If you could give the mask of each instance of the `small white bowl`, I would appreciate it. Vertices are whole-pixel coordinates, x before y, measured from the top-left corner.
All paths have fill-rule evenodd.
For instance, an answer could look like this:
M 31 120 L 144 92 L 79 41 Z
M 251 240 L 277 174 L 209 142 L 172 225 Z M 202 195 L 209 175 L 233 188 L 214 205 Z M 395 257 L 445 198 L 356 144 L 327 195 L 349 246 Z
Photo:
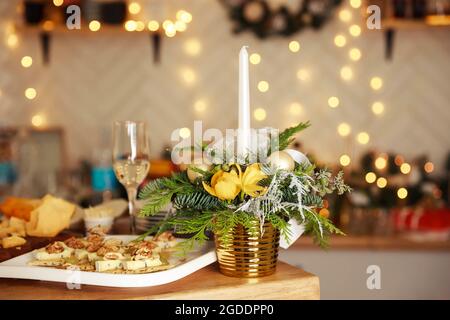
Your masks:
M 101 227 L 105 231 L 103 232 L 108 233 L 111 229 L 113 224 L 114 218 L 115 217 L 100 217 L 96 218 L 90 217 L 84 217 L 85 227 L 87 234 L 91 228 L 97 227 Z

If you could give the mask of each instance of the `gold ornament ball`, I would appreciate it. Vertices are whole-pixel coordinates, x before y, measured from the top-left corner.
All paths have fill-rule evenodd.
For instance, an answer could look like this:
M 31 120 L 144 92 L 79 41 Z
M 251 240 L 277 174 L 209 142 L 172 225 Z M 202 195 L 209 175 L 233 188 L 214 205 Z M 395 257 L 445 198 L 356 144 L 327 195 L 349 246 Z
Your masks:
M 191 183 L 194 183 L 197 178 L 201 178 L 202 176 L 202 174 L 192 169 L 192 168 L 196 168 L 204 171 L 208 171 L 211 169 L 211 165 L 203 163 L 201 164 L 193 164 L 189 166 L 187 170 L 187 174 L 188 178 Z
M 287 153 L 283 151 L 275 151 L 268 157 L 268 161 L 271 165 L 271 167 L 276 169 L 289 171 L 293 171 L 295 167 L 295 162 L 293 158 Z

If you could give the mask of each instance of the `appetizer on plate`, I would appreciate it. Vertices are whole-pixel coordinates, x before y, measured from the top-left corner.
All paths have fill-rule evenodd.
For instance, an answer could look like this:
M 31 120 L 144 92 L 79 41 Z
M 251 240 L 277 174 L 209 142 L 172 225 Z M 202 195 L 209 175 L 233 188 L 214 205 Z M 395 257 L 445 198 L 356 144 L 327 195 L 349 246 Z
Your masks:
M 100 228 L 89 230 L 89 236 L 82 238 L 78 238 L 72 237 L 63 242 L 57 241 L 33 252 L 34 260 L 28 263 L 29 265 L 36 266 L 41 266 L 54 267 L 66 269 L 71 268 L 77 268 L 83 271 L 90 271 L 116 273 L 148 273 L 167 269 L 175 266 L 169 263 L 167 258 L 171 250 L 177 243 L 173 235 L 169 232 L 165 232 L 157 237 L 150 237 L 142 241 L 132 241 L 128 243 L 123 243 L 120 239 L 112 237 L 106 237 Z

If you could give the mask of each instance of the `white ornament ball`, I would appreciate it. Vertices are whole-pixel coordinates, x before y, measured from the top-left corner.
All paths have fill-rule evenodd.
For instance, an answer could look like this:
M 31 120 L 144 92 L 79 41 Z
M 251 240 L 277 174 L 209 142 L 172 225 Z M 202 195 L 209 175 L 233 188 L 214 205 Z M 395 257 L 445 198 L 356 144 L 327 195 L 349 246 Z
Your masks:
M 202 164 L 193 164 L 189 166 L 187 170 L 187 174 L 188 178 L 191 183 L 194 183 L 197 178 L 201 178 L 202 176 L 202 174 L 192 169 L 192 168 L 196 168 L 204 171 L 208 171 L 211 169 L 211 165 L 204 163 L 200 163 Z
M 272 168 L 280 170 L 293 171 L 295 167 L 295 163 L 293 158 L 287 153 L 283 151 L 275 151 L 267 158 L 268 164 L 269 162 Z

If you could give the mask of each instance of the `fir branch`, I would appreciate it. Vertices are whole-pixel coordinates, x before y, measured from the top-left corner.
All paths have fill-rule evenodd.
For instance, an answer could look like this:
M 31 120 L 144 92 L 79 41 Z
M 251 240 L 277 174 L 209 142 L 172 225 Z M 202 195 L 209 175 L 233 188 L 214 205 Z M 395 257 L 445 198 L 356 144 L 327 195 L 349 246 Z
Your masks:
M 278 140 L 279 150 L 283 150 L 287 148 L 294 140 L 294 135 L 310 126 L 310 122 L 308 121 L 303 123 L 303 122 L 298 124 L 298 125 L 288 128 L 281 132 L 278 136 Z

